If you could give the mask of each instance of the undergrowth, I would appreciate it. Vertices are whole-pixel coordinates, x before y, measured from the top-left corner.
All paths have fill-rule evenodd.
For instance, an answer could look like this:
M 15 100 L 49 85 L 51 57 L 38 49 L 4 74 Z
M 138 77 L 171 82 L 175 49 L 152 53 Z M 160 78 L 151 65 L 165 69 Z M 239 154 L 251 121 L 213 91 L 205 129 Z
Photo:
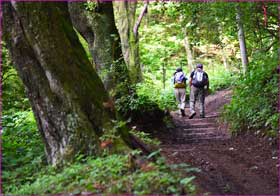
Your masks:
M 230 104 L 225 106 L 223 117 L 230 125 L 231 130 L 235 134 L 248 130 L 253 131 L 258 134 L 266 135 L 275 139 L 277 135 L 278 125 L 278 121 L 279 115 L 277 111 L 278 80 L 277 67 L 276 63 L 270 63 L 273 62 L 277 62 L 277 57 L 275 54 L 274 57 L 268 57 L 263 59 L 259 59 L 252 62 L 250 66 L 250 70 L 248 72 L 245 76 L 240 77 L 235 86 L 233 93 L 232 100 Z
M 4 114 L 2 118 L 3 125 L 2 142 L 2 180 L 4 191 L 7 192 L 11 191 L 13 187 L 17 187 L 21 185 L 27 183 L 32 182 L 39 176 L 35 175 L 46 165 L 46 163 L 43 144 L 41 140 L 33 114 L 32 110 L 17 112 L 16 113 L 7 115 Z
M 118 194 L 122 193 L 145 194 L 181 194 L 183 189 L 187 193 L 195 193 L 195 188 L 192 182 L 195 177 L 187 177 L 179 174 L 175 171 L 178 169 L 184 169 L 186 172 L 194 170 L 187 165 L 177 165 L 167 166 L 163 158 L 159 158 L 156 162 L 150 162 L 143 167 L 135 169 L 134 163 L 131 160 L 131 154 L 124 155 L 118 154 L 95 158 L 88 158 L 83 160 L 84 163 L 76 163 L 68 166 L 62 170 L 58 170 L 50 167 L 40 174 L 40 175 L 34 183 L 26 184 L 20 187 L 15 186 L 7 193 L 16 194 L 49 194 L 66 193 L 77 194 L 85 192 L 96 193 L 103 193 Z M 135 151 L 131 153 L 138 154 Z M 148 156 L 145 160 L 149 160 Z
M 161 194 L 180 194 L 183 190 L 186 193 L 195 193 L 195 188 L 192 182 L 194 178 L 186 173 L 195 170 L 187 165 L 168 165 L 162 157 L 158 156 L 159 150 L 145 157 L 141 156 L 143 163 L 139 165 L 136 157 L 140 156 L 138 151 L 131 151 L 125 150 L 126 154 L 113 154 L 108 151 L 104 150 L 103 155 L 99 157 L 91 157 L 77 156 L 75 163 L 70 163 L 58 168 L 47 166 L 42 143 L 33 114 L 31 110 L 19 112 L 12 114 L 3 115 L 3 120 L 4 128 L 2 136 L 3 146 L 3 160 L 2 165 L 3 183 L 2 185 L 4 194 L 14 194 L 18 195 L 33 194 L 56 194 L 60 193 L 73 194 L 78 194 L 83 192 L 119 194 L 121 193 L 148 194 L 156 193 Z M 135 135 L 147 144 L 156 146 L 160 143 L 151 137 L 146 133 L 139 131 L 131 130 L 131 133 Z M 112 131 L 111 135 L 104 135 L 103 141 L 114 140 L 116 132 Z

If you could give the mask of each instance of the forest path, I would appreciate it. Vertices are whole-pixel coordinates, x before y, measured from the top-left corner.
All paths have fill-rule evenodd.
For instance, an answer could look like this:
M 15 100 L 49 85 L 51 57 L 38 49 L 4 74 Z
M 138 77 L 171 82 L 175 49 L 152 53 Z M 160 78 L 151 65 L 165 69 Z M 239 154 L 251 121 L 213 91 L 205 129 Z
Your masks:
M 199 112 L 192 120 L 187 117 L 181 117 L 178 112 L 171 112 L 171 114 L 175 127 L 160 136 L 162 153 L 167 159 L 169 163 L 186 163 L 195 168 L 199 168 L 201 171 L 193 174 L 197 177 L 195 181 L 199 194 L 209 193 L 210 194 L 244 194 L 249 195 L 262 194 L 266 195 L 271 194 L 278 195 L 278 174 L 277 170 L 279 166 L 277 162 L 277 145 L 271 145 L 264 139 L 255 137 L 251 134 L 236 137 L 232 137 L 225 126 L 221 125 L 218 120 L 220 114 L 220 110 L 222 106 L 230 101 L 231 93 L 229 90 L 218 91 L 215 95 L 211 95 L 206 98 L 206 118 L 199 118 Z M 189 110 L 187 108 L 187 115 Z

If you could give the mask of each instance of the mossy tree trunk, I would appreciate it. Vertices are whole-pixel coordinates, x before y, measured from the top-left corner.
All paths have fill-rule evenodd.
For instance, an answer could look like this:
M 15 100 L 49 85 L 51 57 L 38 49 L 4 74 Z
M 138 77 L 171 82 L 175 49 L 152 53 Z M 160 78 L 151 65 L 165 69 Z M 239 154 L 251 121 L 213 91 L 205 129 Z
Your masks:
M 55 165 L 64 161 L 71 160 L 77 153 L 81 153 L 89 155 L 99 153 L 99 138 L 105 131 L 113 127 L 110 120 L 114 115 L 110 110 L 104 108 L 109 99 L 102 82 L 90 63 L 83 49 L 73 28 L 68 11 L 67 3 L 61 2 L 52 3 L 40 2 L 5 2 L 3 5 L 3 19 L 4 39 L 12 56 L 13 62 L 24 84 L 35 115 L 39 130 L 43 139 L 47 156 L 49 163 Z
M 116 21 L 117 25 L 120 35 L 122 46 L 122 50 L 126 64 L 127 64 L 131 81 L 134 83 L 140 82 L 142 79 L 142 74 L 140 65 L 139 50 L 139 44 L 138 33 L 135 34 L 133 30 L 136 22 L 135 18 L 137 3 L 137 1 L 118 1 L 114 2 L 114 8 L 116 16 Z
M 114 73 L 116 70 L 114 66 L 120 66 L 120 64 L 125 64 L 122 55 L 120 37 L 117 29 L 115 23 L 114 14 L 113 9 L 112 2 L 88 2 L 90 3 L 82 2 L 73 2 L 68 4 L 70 15 L 74 26 L 81 35 L 85 38 L 89 45 L 90 50 L 94 60 L 95 67 L 105 86 L 105 89 L 108 90 L 114 89 L 118 81 L 115 80 Z

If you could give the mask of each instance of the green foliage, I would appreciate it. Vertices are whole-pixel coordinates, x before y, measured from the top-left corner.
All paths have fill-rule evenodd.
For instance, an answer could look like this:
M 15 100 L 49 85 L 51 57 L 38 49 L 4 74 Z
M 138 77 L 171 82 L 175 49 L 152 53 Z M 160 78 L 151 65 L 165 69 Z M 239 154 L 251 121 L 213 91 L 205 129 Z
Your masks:
M 175 101 L 173 85 L 171 81 L 172 76 L 176 68 L 185 65 L 185 54 L 182 46 L 182 39 L 176 36 L 180 36 L 180 34 L 176 35 L 178 27 L 172 23 L 167 23 L 166 21 L 162 21 L 162 23 L 158 24 L 149 24 L 149 26 L 142 28 L 140 34 L 142 35 L 140 41 L 140 52 L 141 60 L 144 65 L 144 82 L 137 85 L 137 92 L 139 96 L 148 96 L 150 100 L 152 100 L 157 103 L 162 110 L 169 109 L 175 109 L 176 105 Z
M 28 110 L 29 111 L 18 112 L 11 114 L 7 115 L 3 115 L 2 119 L 3 125 L 2 142 L 3 140 L 2 149 L 2 160 L 3 188 L 5 192 L 9 192 L 12 188 L 20 185 L 25 183 L 32 182 L 37 178 L 36 173 L 38 173 L 46 161 L 44 156 L 43 145 L 41 140 L 32 111 Z
M 160 109 L 155 101 L 150 99 L 147 95 L 139 94 L 138 95 L 134 87 L 130 87 L 129 93 L 127 94 L 122 93 L 124 94 L 122 96 L 118 96 L 118 97 L 115 102 L 115 106 L 119 114 L 121 114 L 124 118 L 129 119 L 133 121 L 146 121 L 161 120 L 163 117 L 163 111 L 161 110 Z M 125 82 L 121 86 L 126 86 Z M 118 89 L 123 89 L 125 88 L 120 88 L 120 85 Z
M 237 78 L 236 70 L 240 69 L 239 48 L 237 38 L 237 30 L 235 18 L 235 4 L 229 3 L 196 3 L 150 2 L 149 7 L 149 12 L 140 26 L 139 37 L 140 56 L 143 67 L 144 82 L 132 88 L 127 78 L 127 68 L 120 64 L 114 67 L 114 81 L 119 84 L 116 91 L 112 93 L 116 100 L 116 108 L 121 115 L 132 120 L 150 120 L 162 118 L 163 114 L 162 110 L 176 108 L 173 86 L 171 79 L 176 67 L 183 67 L 184 72 L 189 76 L 190 70 L 186 67 L 187 61 L 184 46 L 184 27 L 189 37 L 190 45 L 193 51 L 194 63 L 202 62 L 210 78 L 210 89 L 214 91 L 235 85 L 232 101 L 225 109 L 224 119 L 228 121 L 233 132 L 238 133 L 244 130 L 250 130 L 276 138 L 278 126 L 278 116 L 276 103 L 277 95 L 276 52 L 277 46 L 277 4 L 267 3 L 268 14 L 267 27 L 262 24 L 263 17 L 261 4 L 253 3 L 245 3 L 241 5 L 245 30 L 250 65 L 248 74 L 244 77 Z M 193 177 L 182 176 L 177 172 L 184 167 L 187 172 L 197 170 L 188 166 L 167 166 L 164 160 L 160 158 L 155 162 L 149 164 L 150 169 L 144 170 L 139 168 L 135 169 L 129 160 L 129 155 L 110 155 L 104 152 L 104 157 L 85 159 L 82 155 L 76 158 L 84 163 L 76 163 L 68 166 L 61 170 L 50 167 L 45 167 L 46 160 L 43 152 L 43 146 L 28 100 L 25 95 L 23 85 L 11 63 L 9 55 L 4 43 L 2 49 L 3 71 L 2 81 L 3 99 L 2 166 L 3 188 L 5 193 L 20 194 L 59 193 L 64 192 L 77 194 L 88 191 L 95 193 L 122 193 L 149 194 L 153 193 L 166 194 L 179 194 L 183 186 L 188 193 L 194 193 Z M 111 140 L 118 140 L 117 128 L 122 122 L 116 122 L 116 127 L 101 137 L 101 141 Z M 158 144 L 156 140 L 150 138 L 147 134 L 137 131 L 130 131 L 148 144 Z M 87 53 L 87 57 L 93 61 L 86 41 L 79 34 L 79 39 Z M 83 5 L 89 11 L 95 11 L 98 4 L 94 2 L 88 2 Z M 224 48 L 230 69 L 226 70 L 221 64 L 223 55 Z M 166 116 L 164 119 L 170 127 L 174 126 Z M 216 45 L 215 51 L 210 51 L 209 45 Z M 148 157 L 152 157 L 157 153 L 155 152 Z
M 97 9 L 98 3 L 93 1 L 92 1 L 88 1 L 85 3 L 84 4 L 85 9 L 92 12 L 93 11 L 95 11 L 96 7 Z
M 161 82 L 152 78 L 153 77 L 155 77 L 151 74 L 147 73 L 145 75 L 145 80 L 144 82 L 137 85 L 137 92 L 140 97 L 142 97 L 146 96 L 149 100 L 153 100 L 154 102 L 158 104 L 159 108 L 163 110 L 168 109 L 175 109 L 176 107 L 176 100 L 175 100 L 173 84 L 170 83 L 166 88 L 167 89 L 163 89 L 162 86 Z
M 137 94 L 147 96 L 158 104 L 160 108 L 164 110 L 169 109 L 176 110 L 176 104 L 172 80 L 173 74 L 177 67 L 182 67 L 188 78 L 191 71 L 187 65 L 187 57 L 184 44 L 185 33 L 183 29 L 187 28 L 190 45 L 193 51 L 194 64 L 203 62 L 205 70 L 208 74 L 210 79 L 210 88 L 211 92 L 229 87 L 234 84 L 238 74 L 236 64 L 237 61 L 234 53 L 230 52 L 238 50 L 238 43 L 235 37 L 230 33 L 226 34 L 221 26 L 221 32 L 211 30 L 219 24 L 219 22 L 226 17 L 220 13 L 223 7 L 228 7 L 224 4 L 206 4 L 169 2 L 159 3 L 155 2 L 150 4 L 149 24 L 140 26 L 140 54 L 143 65 L 143 69 L 144 81 L 137 85 Z M 223 64 L 223 55 L 226 55 L 229 68 L 226 69 Z M 189 88 L 187 87 L 186 101 L 188 101 L 189 95 Z M 232 5 L 227 6 L 232 8 Z M 228 17 L 232 15 L 231 12 Z
M 2 79 L 2 97 L 3 109 L 3 113 L 5 113 L 9 110 L 12 114 L 15 111 L 21 110 L 25 110 L 29 108 L 30 108 L 30 104 L 26 98 L 23 85 L 21 80 L 20 80 L 16 71 L 12 65 L 11 59 L 5 44 L 6 43 L 2 42 L 2 62 L 3 60 L 2 67 L 3 74 Z
M 236 87 L 234 90 L 232 100 L 230 104 L 225 107 L 224 119 L 230 123 L 230 127 L 234 133 L 238 133 L 242 131 L 249 130 L 254 131 L 257 133 L 265 134 L 271 137 L 276 137 L 278 128 L 278 121 L 279 115 L 277 112 L 277 108 L 278 82 L 276 68 L 277 56 L 275 55 L 272 57 L 267 57 L 262 59 L 258 59 L 252 62 L 250 69 L 246 76 L 240 78 L 236 85 Z
M 158 139 L 154 138 L 151 137 L 149 133 L 146 133 L 142 131 L 134 130 L 129 131 L 134 135 L 138 137 L 142 141 L 146 144 L 151 145 L 159 146 L 160 142 Z
M 28 182 L 32 182 L 37 178 L 36 175 L 45 164 L 46 163 L 43 146 L 32 111 L 31 111 L 29 102 L 25 94 L 22 82 L 19 78 L 17 73 L 13 66 L 7 49 L 5 43 L 2 42 L 2 58 L 3 62 L 2 66 L 3 74 L 2 86 L 3 98 L 2 125 L 3 125 L 2 136 L 2 168 L 3 190 L 8 193 L 12 188 Z
M 238 79 L 238 74 L 235 72 L 230 70 L 224 69 L 226 68 L 222 65 L 216 65 L 214 69 L 208 69 L 210 68 L 206 66 L 206 67 L 205 71 L 207 72 L 209 76 L 210 90 L 212 92 L 216 92 L 214 91 L 225 89 L 234 86 L 236 82 Z
M 91 63 L 92 62 L 93 62 L 92 56 L 90 52 L 88 44 L 84 38 L 83 38 L 79 32 L 75 30 L 75 31 L 78 36 L 80 42 L 85 51 L 87 56 Z
M 46 194 L 69 193 L 78 194 L 83 192 L 119 194 L 122 193 L 145 194 L 179 194 L 183 188 L 188 193 L 195 193 L 195 188 L 192 183 L 193 177 L 179 176 L 171 167 L 166 166 L 165 161 L 161 158 L 156 162 L 150 162 L 147 166 L 148 169 L 139 168 L 135 170 L 133 163 L 131 161 L 131 155 L 116 155 L 101 157 L 94 159 L 90 158 L 86 160 L 86 163 L 77 163 L 70 165 L 61 171 L 57 171 L 49 168 L 48 172 L 43 173 L 34 183 L 24 185 L 13 190 L 10 194 Z M 190 167 L 184 167 L 177 165 L 182 169 L 186 170 Z

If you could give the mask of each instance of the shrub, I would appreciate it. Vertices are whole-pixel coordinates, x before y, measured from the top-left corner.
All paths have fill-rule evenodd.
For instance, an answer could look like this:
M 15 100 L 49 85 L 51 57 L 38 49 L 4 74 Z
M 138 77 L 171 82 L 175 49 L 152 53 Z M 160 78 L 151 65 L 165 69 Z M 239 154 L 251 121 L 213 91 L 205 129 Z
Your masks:
M 235 85 L 238 78 L 238 74 L 235 71 L 231 70 L 227 70 L 223 65 L 219 65 L 217 64 L 214 69 L 210 70 L 206 70 L 206 71 L 208 74 L 210 81 L 210 88 L 211 92 L 213 92 L 231 87 Z
M 125 94 L 121 96 L 115 101 L 115 105 L 117 110 L 122 116 L 135 122 L 145 122 L 160 121 L 162 120 L 164 116 L 164 112 L 161 110 L 156 102 L 151 100 L 147 95 L 141 94 L 137 94 L 135 87 L 131 89 L 129 94 Z
M 251 130 L 257 133 L 261 133 L 275 138 L 277 134 L 278 124 L 277 102 L 278 86 L 278 82 L 277 78 L 276 65 L 270 62 L 276 62 L 276 59 L 271 58 L 267 58 L 262 60 L 252 62 L 250 69 L 246 75 L 246 76 L 240 78 L 236 85 L 236 88 L 234 89 L 231 103 L 225 107 L 224 115 L 223 116 L 226 121 L 228 121 L 233 132 L 236 133 L 247 130 Z M 263 64 L 264 66 L 259 66 Z
M 83 192 L 119 194 L 122 193 L 147 194 L 157 193 L 158 194 L 180 194 L 183 188 L 186 193 L 195 193 L 195 188 L 191 181 L 195 178 L 177 174 L 171 167 L 166 165 L 164 160 L 161 158 L 156 162 L 151 162 L 144 168 L 133 169 L 133 166 L 130 161 L 130 155 L 119 155 L 115 154 L 94 159 L 92 158 L 87 159 L 86 163 L 77 163 L 70 165 L 61 171 L 49 170 L 49 173 L 42 174 L 33 184 L 26 184 L 8 193 L 17 194 L 48 194 L 67 193 L 78 194 Z M 182 166 L 177 165 L 182 169 L 189 169 L 188 165 Z
M 3 128 L 2 139 L 3 143 L 2 148 L 2 152 L 3 160 L 2 158 L 3 184 L 3 188 L 5 192 L 9 191 L 16 187 L 20 185 L 29 182 L 33 182 L 37 178 L 36 173 L 38 173 L 42 167 L 46 162 L 44 154 L 43 145 L 36 124 L 32 110 L 17 112 L 13 114 L 7 115 L 3 115 L 2 119 L 3 121 Z

